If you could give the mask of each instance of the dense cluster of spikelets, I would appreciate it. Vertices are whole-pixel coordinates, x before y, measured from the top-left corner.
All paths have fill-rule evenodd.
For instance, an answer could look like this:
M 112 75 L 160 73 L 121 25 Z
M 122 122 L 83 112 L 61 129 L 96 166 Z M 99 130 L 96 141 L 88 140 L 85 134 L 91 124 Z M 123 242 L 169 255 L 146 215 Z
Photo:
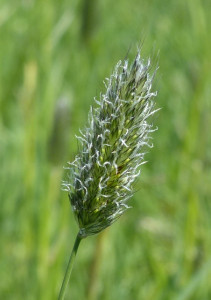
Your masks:
M 113 73 L 106 83 L 106 93 L 100 95 L 100 100 L 96 102 L 98 107 L 90 109 L 88 126 L 81 132 L 81 136 L 77 137 L 80 142 L 79 151 L 73 163 L 68 163 L 68 179 L 63 184 L 64 189 L 68 191 L 72 208 L 79 225 L 81 237 L 85 237 L 99 232 L 110 225 L 120 217 L 128 207 L 128 200 L 133 194 L 132 184 L 140 172 L 140 165 L 144 163 L 144 148 L 153 146 L 149 143 L 150 133 L 154 130 L 147 119 L 155 112 L 153 99 L 157 94 L 151 91 L 151 87 L 154 74 L 150 75 L 150 60 L 146 63 L 141 59 L 139 51 L 134 61 L 130 66 L 127 59 L 118 63 Z

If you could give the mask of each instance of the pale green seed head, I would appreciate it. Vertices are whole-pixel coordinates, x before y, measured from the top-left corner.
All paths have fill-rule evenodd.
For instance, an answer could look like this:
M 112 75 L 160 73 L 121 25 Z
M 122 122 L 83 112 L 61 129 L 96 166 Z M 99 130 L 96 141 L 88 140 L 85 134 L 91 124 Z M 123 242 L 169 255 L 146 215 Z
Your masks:
M 153 99 L 157 94 L 151 91 L 152 81 L 154 74 L 150 75 L 149 71 L 150 67 L 150 60 L 146 65 L 138 53 L 133 63 L 129 65 L 127 60 L 118 63 L 114 72 L 108 80 L 105 93 L 100 95 L 100 101 L 96 101 L 98 106 L 97 108 L 91 108 L 89 116 L 89 123 L 78 139 L 81 143 L 78 153 L 73 163 L 69 163 L 69 169 L 68 180 L 62 183 L 68 192 L 73 211 L 80 227 L 81 236 L 85 237 L 100 232 L 115 221 L 129 208 L 127 203 L 133 194 L 133 182 L 140 173 L 139 166 L 144 163 L 144 150 L 147 146 L 152 147 L 149 143 L 150 133 L 153 131 L 152 126 L 148 121 L 148 117 L 155 113 Z

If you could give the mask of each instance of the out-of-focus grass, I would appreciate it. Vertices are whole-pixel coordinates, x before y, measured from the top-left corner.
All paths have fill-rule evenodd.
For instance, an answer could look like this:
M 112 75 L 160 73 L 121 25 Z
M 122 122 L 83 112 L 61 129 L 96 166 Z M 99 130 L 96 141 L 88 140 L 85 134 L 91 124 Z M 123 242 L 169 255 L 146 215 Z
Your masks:
M 77 229 L 66 195 L 60 191 L 60 183 L 63 176 L 63 167 L 67 160 L 72 160 L 77 150 L 77 145 L 74 136 L 86 122 L 88 109 L 94 98 L 103 88 L 102 80 L 110 74 L 115 63 L 126 54 L 131 45 L 129 56 L 134 54 L 138 43 L 145 37 L 143 55 L 156 54 L 160 49 L 159 60 L 160 68 L 157 75 L 156 87 L 159 91 L 158 104 L 162 109 L 154 122 L 160 128 L 154 135 L 155 148 L 147 155 L 148 164 L 143 166 L 143 172 L 138 183 L 140 189 L 131 202 L 133 208 L 114 225 L 99 236 L 82 241 L 68 291 L 69 299 L 115 299 L 206 300 L 211 299 L 211 170 L 211 140 L 210 136 L 211 120 L 211 50 L 210 25 L 211 13 L 208 1 L 193 0 L 185 1 L 110 1 L 73 1 L 10 1 L 2 0 L 0 6 L 0 78 L 1 82 L 0 97 L 0 229 L 0 299 L 18 299 L 56 299 Z

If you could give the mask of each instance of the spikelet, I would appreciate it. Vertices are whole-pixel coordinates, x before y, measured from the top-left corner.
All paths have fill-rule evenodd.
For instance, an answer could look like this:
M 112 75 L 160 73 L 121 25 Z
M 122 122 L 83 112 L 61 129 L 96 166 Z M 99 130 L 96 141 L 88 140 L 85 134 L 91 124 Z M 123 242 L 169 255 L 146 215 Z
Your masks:
M 153 99 L 157 93 L 151 91 L 152 82 L 154 74 L 150 75 L 150 60 L 146 63 L 142 60 L 139 51 L 133 63 L 129 65 L 128 60 L 118 62 L 114 72 L 105 84 L 106 90 L 105 94 L 100 94 L 100 101 L 95 100 L 98 108 L 90 109 L 88 125 L 77 138 L 80 143 L 78 154 L 73 162 L 68 163 L 68 180 L 63 182 L 63 189 L 67 190 L 74 214 L 80 228 L 80 235 L 84 237 L 97 233 L 109 226 L 121 216 L 129 207 L 127 203 L 133 194 L 133 183 L 140 172 L 140 167 L 144 162 L 144 152 L 147 147 L 153 147 L 149 142 L 151 133 L 155 130 L 147 120 L 155 112 Z

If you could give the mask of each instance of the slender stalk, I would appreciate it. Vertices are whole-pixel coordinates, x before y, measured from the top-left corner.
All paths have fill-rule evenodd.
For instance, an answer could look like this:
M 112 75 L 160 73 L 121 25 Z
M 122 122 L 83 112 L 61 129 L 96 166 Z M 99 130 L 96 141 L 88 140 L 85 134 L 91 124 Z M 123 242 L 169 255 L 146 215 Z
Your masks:
M 65 275 L 63 281 L 60 291 L 59 295 L 58 300 L 63 300 L 65 296 L 66 289 L 68 284 L 71 273 L 75 259 L 79 245 L 82 238 L 80 234 L 79 232 L 76 237 L 73 249 L 70 256 L 68 264 Z

